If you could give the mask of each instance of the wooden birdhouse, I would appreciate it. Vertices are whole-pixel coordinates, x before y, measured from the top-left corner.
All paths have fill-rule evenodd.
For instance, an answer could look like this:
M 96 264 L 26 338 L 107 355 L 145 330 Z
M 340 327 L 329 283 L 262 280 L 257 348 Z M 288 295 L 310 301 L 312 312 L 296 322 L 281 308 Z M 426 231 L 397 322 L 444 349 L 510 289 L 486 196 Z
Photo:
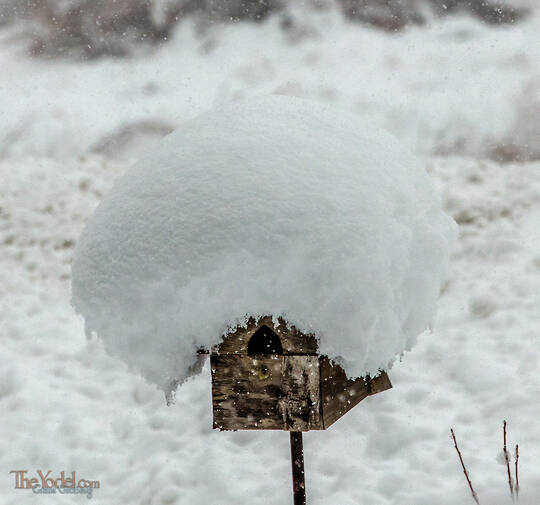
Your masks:
M 224 336 L 222 342 L 211 349 L 211 359 L 213 412 L 213 427 L 222 430 L 258 429 L 283 430 L 294 432 L 326 429 L 366 397 L 391 388 L 391 384 L 387 374 L 383 371 L 373 378 L 368 377 L 352 379 L 348 378 L 343 368 L 326 356 L 319 354 L 315 335 L 305 334 L 290 326 L 282 319 L 274 319 L 269 316 L 258 319 L 250 319 L 246 327 L 237 328 Z

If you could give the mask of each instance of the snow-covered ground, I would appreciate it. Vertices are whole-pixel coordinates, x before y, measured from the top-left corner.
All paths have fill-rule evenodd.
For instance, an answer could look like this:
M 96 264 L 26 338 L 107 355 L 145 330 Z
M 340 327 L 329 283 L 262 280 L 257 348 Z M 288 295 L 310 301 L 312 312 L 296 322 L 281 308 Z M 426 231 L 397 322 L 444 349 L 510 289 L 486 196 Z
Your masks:
M 2 63 L 0 156 L 76 156 L 93 151 L 125 158 L 136 158 L 142 146 L 141 138 L 159 137 L 186 119 L 193 117 L 214 103 L 256 94 L 280 93 L 339 103 L 385 127 L 421 154 L 445 153 L 490 154 L 501 142 L 527 144 L 540 157 L 540 148 L 532 142 L 540 133 L 536 119 L 540 110 L 540 22 L 536 16 L 513 27 L 488 28 L 470 17 L 454 17 L 427 27 L 415 27 L 394 36 L 344 21 L 340 13 L 327 11 L 298 18 L 293 30 L 283 31 L 276 16 L 263 25 L 246 23 L 217 27 L 202 35 L 189 22 L 181 23 L 172 40 L 156 53 L 142 54 L 136 60 L 122 59 L 100 60 L 78 65 L 66 61 L 32 60 L 24 57 L 24 46 L 12 31 L 0 32 L 0 59 Z
M 540 162 L 502 165 L 481 159 L 491 139 L 508 138 L 538 151 L 539 49 L 539 19 L 508 29 L 490 29 L 465 18 L 391 37 L 332 19 L 326 25 L 315 19 L 305 39 L 288 43 L 273 22 L 258 28 L 244 25 L 222 30 L 211 38 L 194 39 L 188 25 L 182 25 L 174 41 L 155 55 L 126 60 L 80 64 L 26 60 L 19 45 L 5 36 L 2 43 L 0 174 L 0 429 L 0 504 L 73 503 L 86 497 L 40 496 L 14 488 L 13 470 L 77 472 L 77 476 L 102 483 L 90 504 L 185 505 L 279 504 L 291 502 L 289 447 L 287 433 L 211 431 L 210 369 L 180 387 L 175 406 L 166 407 L 162 392 L 127 371 L 125 364 L 106 355 L 99 341 L 85 339 L 82 322 L 69 307 L 70 263 L 74 245 L 86 219 L 141 146 L 216 101 L 274 91 L 339 102 L 361 113 L 368 113 L 418 151 L 441 191 L 446 209 L 460 223 L 460 238 L 452 254 L 450 274 L 441 296 L 437 325 L 390 372 L 394 388 L 363 402 L 327 431 L 308 433 L 304 437 L 308 499 L 311 504 L 450 505 L 473 503 L 448 432 L 453 427 L 482 505 L 510 504 L 505 466 L 500 463 L 503 418 L 509 422 L 509 445 L 520 444 L 520 503 L 534 505 L 540 501 L 539 445 L 540 413 Z M 460 156 L 433 156 L 457 152 Z

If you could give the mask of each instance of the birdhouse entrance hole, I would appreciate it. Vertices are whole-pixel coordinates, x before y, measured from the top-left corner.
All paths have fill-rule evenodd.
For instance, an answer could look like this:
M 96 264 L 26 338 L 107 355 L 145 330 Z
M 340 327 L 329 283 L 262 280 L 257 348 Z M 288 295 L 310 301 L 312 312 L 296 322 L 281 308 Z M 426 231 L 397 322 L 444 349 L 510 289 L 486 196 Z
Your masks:
M 279 355 L 283 355 L 283 348 L 279 336 L 266 325 L 262 325 L 252 336 L 248 344 L 248 355 L 274 354 Z

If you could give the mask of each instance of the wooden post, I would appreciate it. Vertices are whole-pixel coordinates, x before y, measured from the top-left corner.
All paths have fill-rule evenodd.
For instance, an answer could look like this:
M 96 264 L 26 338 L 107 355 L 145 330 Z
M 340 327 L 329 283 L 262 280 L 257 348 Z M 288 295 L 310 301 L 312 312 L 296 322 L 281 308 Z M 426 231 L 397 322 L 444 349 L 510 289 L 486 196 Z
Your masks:
M 295 432 L 291 431 L 290 436 L 291 456 L 294 505 L 306 505 L 306 496 L 305 487 L 304 468 L 303 446 L 302 437 L 302 432 Z

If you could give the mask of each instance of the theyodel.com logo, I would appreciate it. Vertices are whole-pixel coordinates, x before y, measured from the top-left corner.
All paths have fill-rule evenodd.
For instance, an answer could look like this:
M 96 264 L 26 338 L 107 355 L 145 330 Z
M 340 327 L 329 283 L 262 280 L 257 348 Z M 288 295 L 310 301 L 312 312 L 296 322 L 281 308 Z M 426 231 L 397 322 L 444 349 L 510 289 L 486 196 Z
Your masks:
M 44 471 L 38 469 L 33 477 L 28 474 L 29 470 L 13 470 L 9 472 L 14 475 L 15 489 L 24 490 L 30 490 L 36 494 L 85 494 L 88 499 L 92 498 L 94 490 L 100 488 L 100 480 L 90 480 L 83 478 L 78 478 L 75 471 L 68 473 L 61 471 L 59 475 L 53 475 L 52 470 Z

